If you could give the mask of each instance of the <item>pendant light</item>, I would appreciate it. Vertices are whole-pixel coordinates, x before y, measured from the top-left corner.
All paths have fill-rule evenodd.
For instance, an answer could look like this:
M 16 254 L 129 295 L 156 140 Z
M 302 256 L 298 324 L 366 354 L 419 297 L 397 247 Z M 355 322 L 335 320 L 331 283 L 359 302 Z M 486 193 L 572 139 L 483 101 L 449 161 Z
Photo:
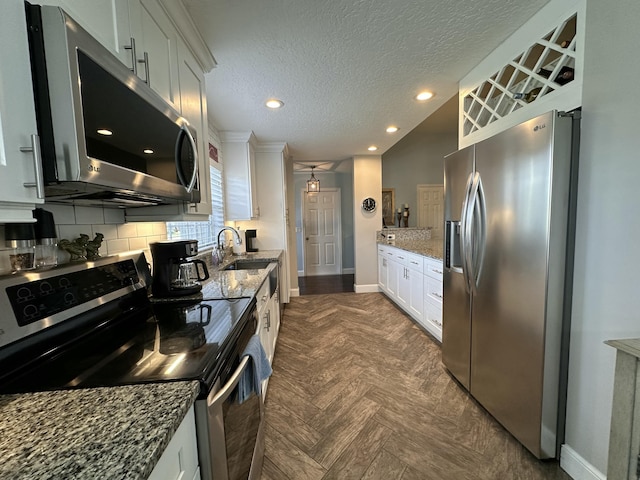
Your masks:
M 307 182 L 307 193 L 316 193 L 320 191 L 320 183 L 318 179 L 314 176 L 314 169 L 317 167 L 314 165 L 315 166 L 311 166 L 311 176 L 309 180 Z

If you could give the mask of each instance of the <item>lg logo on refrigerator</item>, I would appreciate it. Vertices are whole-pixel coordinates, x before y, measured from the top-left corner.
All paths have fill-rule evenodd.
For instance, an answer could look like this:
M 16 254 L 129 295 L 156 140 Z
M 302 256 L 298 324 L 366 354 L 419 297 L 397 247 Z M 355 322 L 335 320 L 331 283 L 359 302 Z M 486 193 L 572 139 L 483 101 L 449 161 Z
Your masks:
M 536 132 L 545 128 L 546 128 L 546 124 L 541 124 L 543 125 L 536 125 L 533 129 L 534 132 Z
M 100 172 L 100 167 L 97 167 L 91 164 L 88 164 L 87 169 L 89 172 L 98 173 Z

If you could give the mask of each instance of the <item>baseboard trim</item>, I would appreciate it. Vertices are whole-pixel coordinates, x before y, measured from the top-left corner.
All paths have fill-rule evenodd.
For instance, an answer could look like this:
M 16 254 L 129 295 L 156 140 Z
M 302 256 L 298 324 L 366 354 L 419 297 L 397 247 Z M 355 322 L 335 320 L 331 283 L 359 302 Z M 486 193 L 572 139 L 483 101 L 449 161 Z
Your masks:
M 345 268 L 343 269 L 342 270 L 342 274 L 355 274 L 355 268 Z M 306 276 L 304 270 L 298 270 L 297 274 L 300 277 Z
M 378 284 L 362 285 L 360 285 L 354 284 L 354 289 L 355 293 L 375 293 L 379 292 L 379 289 Z
M 290 297 L 298 297 L 300 296 L 300 292 L 299 288 L 293 288 L 291 289 L 290 290 Z
M 561 448 L 560 466 L 573 480 L 606 480 L 606 475 L 602 473 L 582 457 L 574 450 L 566 444 L 563 444 Z

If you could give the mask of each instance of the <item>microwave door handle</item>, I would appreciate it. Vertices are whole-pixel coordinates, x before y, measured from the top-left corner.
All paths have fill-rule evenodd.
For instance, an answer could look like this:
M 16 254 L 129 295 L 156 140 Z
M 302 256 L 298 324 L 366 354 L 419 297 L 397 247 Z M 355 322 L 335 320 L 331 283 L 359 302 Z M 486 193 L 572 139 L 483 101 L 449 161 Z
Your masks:
M 124 48 L 126 50 L 130 50 L 131 52 L 132 67 L 130 69 L 136 76 L 137 74 L 137 62 L 138 64 L 137 58 L 135 40 L 135 38 L 131 37 L 130 38 L 130 45 L 125 45 Z
M 207 401 L 207 408 L 214 408 L 218 405 L 221 405 L 232 393 L 239 382 L 242 375 L 247 367 L 250 357 L 246 354 L 242 359 L 238 367 L 227 383 L 217 392 L 210 395 Z
M 176 140 L 175 158 L 176 169 L 180 183 L 185 187 L 188 193 L 192 191 L 196 183 L 198 171 L 198 155 L 194 139 L 186 126 L 183 124 Z M 180 164 L 180 153 L 185 138 L 187 138 L 190 144 L 193 153 L 194 165 L 193 174 L 192 176 L 188 181 L 185 177 Z
M 35 183 L 31 182 L 23 183 L 24 187 L 35 187 L 37 198 L 41 199 L 45 198 L 43 169 L 42 162 L 42 157 L 40 147 L 40 137 L 36 134 L 31 134 L 31 147 L 20 147 L 20 152 L 31 152 L 33 156 L 35 175 Z

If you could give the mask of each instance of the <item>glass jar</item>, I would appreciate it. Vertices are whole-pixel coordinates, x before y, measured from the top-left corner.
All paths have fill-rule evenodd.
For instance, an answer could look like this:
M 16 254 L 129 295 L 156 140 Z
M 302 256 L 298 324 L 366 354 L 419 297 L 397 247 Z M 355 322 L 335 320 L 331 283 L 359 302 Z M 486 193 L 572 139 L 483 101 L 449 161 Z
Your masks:
M 9 255 L 9 258 L 12 271 L 33 270 L 36 266 L 35 260 L 36 256 L 35 241 L 16 241 L 17 245 L 12 247 L 12 250 Z
M 5 236 L 6 246 L 10 248 L 9 259 L 12 272 L 35 269 L 36 265 L 35 259 L 36 257 L 36 246 L 34 224 L 5 224 Z
M 40 268 L 49 267 L 57 266 L 57 238 L 42 238 L 37 240 L 36 250 L 36 267 Z

